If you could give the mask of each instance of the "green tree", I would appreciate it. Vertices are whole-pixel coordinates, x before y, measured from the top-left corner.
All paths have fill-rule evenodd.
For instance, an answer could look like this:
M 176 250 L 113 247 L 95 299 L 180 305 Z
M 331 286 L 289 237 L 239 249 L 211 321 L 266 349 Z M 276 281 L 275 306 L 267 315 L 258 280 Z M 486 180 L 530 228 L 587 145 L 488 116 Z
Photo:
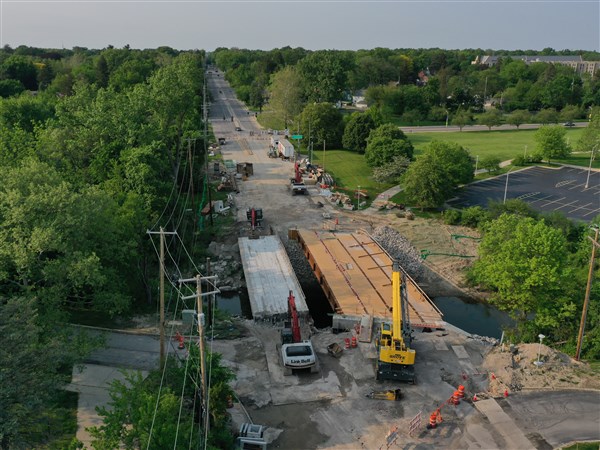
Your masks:
M 311 53 L 299 62 L 297 67 L 304 81 L 308 100 L 312 102 L 327 102 L 334 103 L 342 99 L 342 93 L 346 86 L 347 78 L 347 74 L 352 67 L 352 63 L 349 57 L 343 52 L 328 50 L 319 50 Z
M 367 144 L 367 139 L 371 130 L 376 129 L 376 124 L 371 114 L 358 112 L 354 112 L 351 116 L 345 127 L 342 142 L 343 148 L 361 153 L 365 151 Z
M 304 90 L 302 79 L 294 67 L 287 66 L 273 76 L 269 90 L 270 94 L 269 103 L 270 107 L 284 124 L 284 128 L 288 128 L 293 118 L 301 112 L 304 104 L 303 95 Z
M 503 121 L 503 117 L 502 112 L 494 108 L 489 110 L 482 114 L 478 118 L 478 122 L 483 125 L 487 126 L 490 131 L 493 126 L 500 126 Z
M 10 55 L 0 66 L 0 78 L 19 80 L 27 90 L 37 90 L 37 72 L 35 67 L 29 58 L 19 55 Z
M 590 114 L 590 120 L 588 126 L 583 131 L 576 145 L 577 151 L 588 152 L 600 150 L 600 107 L 594 107 Z
M 0 172 L 3 182 L 0 188 L 0 285 L 7 285 L 37 297 L 41 312 L 48 315 L 57 315 L 67 307 L 92 308 L 112 314 L 123 312 L 129 308 L 132 298 L 128 293 L 128 279 L 123 275 L 133 270 L 134 264 L 132 249 L 138 245 L 130 223 L 121 214 L 115 202 L 97 187 L 91 187 L 78 192 L 48 165 L 31 160 L 25 160 L 19 167 L 5 168 Z
M 453 117 L 451 121 L 452 126 L 458 126 L 461 132 L 466 125 L 469 125 L 473 123 L 471 114 L 467 111 L 463 110 L 459 110 Z
M 581 108 L 575 105 L 567 105 L 561 110 L 559 118 L 563 121 L 568 122 L 572 122 L 581 116 Z
M 53 321 L 47 314 L 40 314 L 34 297 L 26 293 L 22 296 L 0 297 L 0 334 L 2 341 L 0 348 L 0 382 L 2 386 L 0 390 L 0 449 L 39 448 L 44 444 L 34 432 L 39 429 L 44 416 L 52 415 L 54 399 L 61 394 L 64 387 L 70 380 L 72 364 L 80 361 L 92 343 L 80 334 L 73 334 L 71 328 L 62 323 Z
M 404 133 L 396 126 L 392 124 L 384 124 L 371 131 L 367 140 L 367 145 L 365 153 L 365 158 L 370 167 L 379 167 L 392 161 L 397 156 L 404 156 L 410 160 L 413 156 L 414 148 Z
M 7 79 L 3 80 L 0 80 L 0 97 L 6 98 L 17 95 L 23 92 L 25 88 L 22 83 L 18 80 L 12 79 Z
M 562 127 L 558 126 L 542 126 L 534 133 L 534 139 L 536 142 L 536 150 L 547 159 L 548 163 L 552 159 L 557 159 L 566 158 L 571 152 L 571 148 L 567 143 L 565 138 L 566 134 L 566 130 Z
M 549 306 L 566 306 L 571 302 L 564 298 L 562 290 L 563 283 L 569 275 L 565 240 L 561 232 L 548 226 L 542 221 L 510 214 L 504 214 L 487 225 L 479 249 L 479 258 L 472 267 L 471 272 L 473 279 L 484 287 L 493 291 L 491 302 L 500 309 L 509 312 L 519 323 L 521 327 L 526 325 L 532 313 L 536 313 L 534 322 L 542 322 L 548 317 L 542 312 L 553 308 Z
M 402 180 L 402 185 L 408 200 L 421 208 L 431 208 L 440 206 L 448 199 L 453 187 L 449 178 L 446 172 L 442 166 L 438 165 L 434 155 L 430 153 L 425 153 L 409 166 Z
M 466 184 L 472 181 L 474 177 L 474 162 L 468 151 L 458 144 L 450 142 L 438 141 L 433 141 L 426 147 L 425 151 L 434 156 L 437 162 L 444 170 L 449 178 L 452 185 L 457 186 L 461 184 Z
M 162 371 L 152 371 L 145 380 L 139 372 L 126 373 L 126 383 L 115 380 L 110 389 L 111 401 L 108 408 L 101 407 L 98 412 L 103 418 L 103 425 L 89 429 L 93 439 L 93 448 L 106 450 L 122 447 L 129 449 L 145 448 L 154 449 L 172 448 L 181 449 L 200 446 L 204 437 L 193 431 L 198 429 L 198 415 L 193 406 L 200 400 L 194 386 L 202 385 L 200 381 L 199 352 L 196 346 L 190 346 L 188 360 L 182 365 L 174 357 L 166 360 L 167 382 L 158 390 L 162 377 Z M 226 397 L 233 393 L 227 383 L 234 379 L 234 374 L 220 363 L 220 355 L 208 353 L 207 364 L 211 369 L 211 382 L 209 394 L 211 427 L 208 439 L 209 449 L 232 448 L 233 438 L 227 427 Z M 152 434 L 149 433 L 153 422 Z
M 107 62 L 104 56 L 100 55 L 97 60 L 95 68 L 96 72 L 96 82 L 98 87 L 105 88 L 108 86 L 109 80 L 110 75 Z
M 373 168 L 373 179 L 378 183 L 392 183 L 396 184 L 400 182 L 401 178 L 408 168 L 410 164 L 410 160 L 403 156 L 395 156 L 389 163 Z
M 344 127 L 343 126 L 343 119 L 339 110 L 329 103 L 314 103 L 306 106 L 300 116 L 300 126 L 305 142 L 311 142 L 320 149 L 324 144 L 330 148 L 338 148 L 341 144 Z
M 522 124 L 527 123 L 531 120 L 531 116 L 529 112 L 525 110 L 516 110 L 507 116 L 506 121 L 509 124 L 514 125 L 518 129 Z
M 497 157 L 491 156 L 489 156 L 481 159 L 480 166 L 481 168 L 494 173 L 498 172 L 500 168 L 501 159 Z
M 551 124 L 556 124 L 559 118 L 558 114 L 556 110 L 552 108 L 546 108 L 548 109 L 543 109 L 538 112 L 535 116 L 535 120 L 539 123 L 544 125 Z

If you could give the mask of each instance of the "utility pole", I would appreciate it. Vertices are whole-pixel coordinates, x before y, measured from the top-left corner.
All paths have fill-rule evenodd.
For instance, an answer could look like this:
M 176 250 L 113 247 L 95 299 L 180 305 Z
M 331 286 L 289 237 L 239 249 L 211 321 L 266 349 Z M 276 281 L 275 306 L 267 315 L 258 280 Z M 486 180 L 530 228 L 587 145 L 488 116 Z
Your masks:
M 159 277 L 160 289 L 159 293 L 160 301 L 160 318 L 159 322 L 160 342 L 160 355 L 159 353 L 160 368 L 164 367 L 165 359 L 165 332 L 164 325 L 165 321 L 164 300 L 164 275 L 165 271 L 164 266 L 164 234 L 174 235 L 178 233 L 174 232 L 165 232 L 161 226 L 159 232 L 153 232 L 147 229 L 147 234 L 160 234 L 159 267 Z
M 201 284 L 203 280 L 216 280 L 217 276 L 204 276 L 198 275 L 192 279 L 180 279 L 179 283 L 196 282 L 196 294 L 195 294 L 181 298 L 184 300 L 195 298 L 197 305 L 197 322 L 199 337 L 200 365 L 201 371 L 202 401 L 202 405 L 203 417 L 205 421 L 205 436 L 207 435 L 210 427 L 208 408 L 209 407 L 208 403 L 209 399 L 208 390 L 206 379 L 205 342 L 204 341 L 204 327 L 205 317 L 202 311 L 203 301 L 203 297 L 213 295 L 220 292 L 216 287 L 210 292 L 203 293 Z
M 204 337 L 204 315 L 202 311 L 203 302 L 202 295 L 201 276 L 197 275 L 196 279 L 197 287 L 197 315 L 199 339 L 200 357 L 202 392 L 202 399 L 204 416 L 206 420 L 205 431 L 205 435 L 208 435 L 209 427 L 208 413 L 207 406 L 208 396 L 206 380 L 205 346 Z
M 588 308 L 592 282 L 596 249 L 599 245 L 598 240 L 600 228 L 597 226 L 594 227 L 595 233 L 594 239 L 588 236 L 589 239 L 592 240 L 592 250 L 589 267 L 588 277 L 582 313 L 579 331 L 578 335 L 575 359 L 579 362 L 580 356 L 581 348 Z

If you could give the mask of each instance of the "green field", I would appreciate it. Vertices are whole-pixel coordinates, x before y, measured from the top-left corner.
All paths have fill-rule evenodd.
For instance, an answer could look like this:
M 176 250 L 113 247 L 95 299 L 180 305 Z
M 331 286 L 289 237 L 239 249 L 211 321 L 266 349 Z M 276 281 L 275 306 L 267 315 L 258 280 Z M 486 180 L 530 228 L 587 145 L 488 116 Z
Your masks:
M 422 133 L 418 132 L 406 133 L 407 136 L 414 145 L 416 154 L 422 153 L 426 145 L 433 140 L 455 142 L 469 150 L 473 156 L 479 155 L 480 158 L 491 156 L 506 160 L 512 159 L 520 155 L 530 154 L 535 150 L 536 144 L 534 138 L 536 130 L 517 130 L 493 131 L 447 132 L 432 132 Z M 571 145 L 575 145 L 583 131 L 582 127 L 575 129 L 566 129 L 566 137 Z

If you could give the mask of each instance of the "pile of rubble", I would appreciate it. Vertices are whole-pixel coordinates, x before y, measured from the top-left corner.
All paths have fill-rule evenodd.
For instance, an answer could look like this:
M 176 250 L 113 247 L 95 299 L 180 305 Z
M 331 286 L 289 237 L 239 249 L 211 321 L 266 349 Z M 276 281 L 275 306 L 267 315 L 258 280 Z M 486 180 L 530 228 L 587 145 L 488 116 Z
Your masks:
M 417 279 L 422 275 L 423 271 L 422 260 L 420 254 L 404 236 L 389 226 L 383 226 L 375 229 L 372 236 L 378 243 L 391 257 L 399 262 L 401 266 L 412 278 Z

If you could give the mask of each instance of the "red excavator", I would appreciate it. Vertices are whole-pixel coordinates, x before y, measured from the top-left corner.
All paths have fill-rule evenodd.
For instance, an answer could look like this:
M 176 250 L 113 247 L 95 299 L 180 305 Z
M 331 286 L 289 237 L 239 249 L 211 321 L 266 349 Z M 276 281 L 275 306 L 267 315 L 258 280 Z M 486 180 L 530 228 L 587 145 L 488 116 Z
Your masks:
M 284 327 L 281 332 L 282 343 L 281 350 L 282 363 L 284 368 L 284 375 L 292 375 L 292 370 L 303 369 L 310 369 L 311 373 L 318 372 L 318 366 L 316 356 L 311 341 L 307 339 L 303 340 L 298 313 L 295 302 L 295 297 L 290 289 L 288 300 L 288 307 L 289 321 L 285 322 Z
M 302 178 L 301 171 L 297 160 L 294 164 L 295 176 L 290 179 L 291 183 L 291 190 L 293 195 L 304 195 L 308 194 L 308 190 Z

